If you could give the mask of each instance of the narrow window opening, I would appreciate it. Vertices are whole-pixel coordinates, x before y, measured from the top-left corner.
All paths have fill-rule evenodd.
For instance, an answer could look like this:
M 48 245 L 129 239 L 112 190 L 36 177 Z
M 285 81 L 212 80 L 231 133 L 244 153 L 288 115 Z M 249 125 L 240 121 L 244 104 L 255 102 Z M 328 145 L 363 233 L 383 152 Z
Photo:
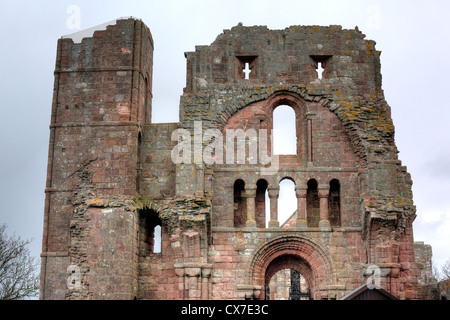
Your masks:
M 251 68 L 250 70 L 249 63 L 247 62 L 245 63 L 245 67 L 242 71 L 244 72 L 244 78 L 245 80 L 249 80 L 250 78 Z
M 156 225 L 153 231 L 154 235 L 154 244 L 153 253 L 160 253 L 161 251 L 162 238 L 161 229 L 162 229 L 160 225 Z
M 162 236 L 161 221 L 158 214 L 152 210 L 143 210 L 139 212 L 139 256 L 144 257 L 148 256 L 148 255 L 161 252 L 162 244 Z
M 329 217 L 330 225 L 333 226 L 339 226 L 341 225 L 340 204 L 340 184 L 338 180 L 334 179 L 330 181 L 330 186 L 328 203 L 329 207 Z
M 266 224 L 266 215 L 267 207 L 271 207 L 267 200 L 267 196 L 266 198 L 268 184 L 266 180 L 260 179 L 262 180 L 258 180 L 257 185 L 255 201 L 255 214 L 256 226 L 259 228 L 264 228 Z
M 322 79 L 322 75 L 324 70 L 322 66 L 322 62 L 318 62 L 318 65 L 316 70 L 318 74 L 318 78 L 319 80 Z
M 309 227 L 318 227 L 320 218 L 320 202 L 318 194 L 318 185 L 316 179 L 312 179 L 308 181 L 307 187 L 307 223 Z
M 266 203 L 265 207 L 265 211 L 266 221 L 265 225 L 266 229 L 270 220 L 270 200 L 269 196 L 268 189 L 266 189 L 265 194 L 265 203 Z
M 290 106 L 284 105 L 280 105 L 274 110 L 273 115 L 273 133 L 274 155 L 286 155 L 297 154 L 297 147 L 296 124 L 296 117 L 295 112 Z
M 245 184 L 243 180 L 239 179 L 235 181 L 233 190 L 234 202 L 234 227 L 245 227 L 247 218 L 246 205 L 246 200 L 243 193 L 245 192 Z
M 297 211 L 297 204 L 298 204 L 295 191 L 295 184 L 290 178 L 286 178 L 281 181 L 279 185 L 280 187 L 279 191 L 278 204 L 278 218 L 280 222 L 280 225 L 284 225 L 287 221 L 291 219 Z

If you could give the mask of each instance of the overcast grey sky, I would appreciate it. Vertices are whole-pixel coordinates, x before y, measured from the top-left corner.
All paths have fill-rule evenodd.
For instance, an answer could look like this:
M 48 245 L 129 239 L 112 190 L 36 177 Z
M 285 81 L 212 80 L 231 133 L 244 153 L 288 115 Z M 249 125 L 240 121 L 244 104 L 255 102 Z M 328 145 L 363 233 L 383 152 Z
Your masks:
M 414 223 L 414 240 L 432 244 L 435 264 L 442 265 L 450 256 L 450 107 L 446 98 L 449 90 L 450 58 L 450 2 L 440 0 L 418 1 L 363 1 L 239 0 L 215 1 L 171 0 L 83 1 L 79 0 L 63 1 L 30 1 L 17 0 L 1 2 L 0 34 L 1 38 L 0 119 L 0 198 L 2 205 L 0 211 L 0 223 L 8 223 L 8 233 L 14 232 L 24 238 L 34 238 L 31 249 L 36 256 L 40 255 L 42 233 L 50 117 L 57 38 L 125 16 L 133 16 L 141 19 L 151 30 L 155 44 L 153 84 L 153 122 L 177 122 L 179 101 L 185 82 L 185 51 L 195 51 L 195 45 L 207 45 L 214 41 L 217 35 L 241 22 L 246 26 L 265 25 L 272 29 L 283 29 L 292 25 L 340 25 L 344 28 L 358 27 L 368 38 L 377 41 L 376 49 L 382 51 L 381 62 L 385 96 L 392 109 L 399 157 L 412 175 L 414 198 L 417 209 L 417 217 Z M 74 20 L 77 9 L 80 17 Z

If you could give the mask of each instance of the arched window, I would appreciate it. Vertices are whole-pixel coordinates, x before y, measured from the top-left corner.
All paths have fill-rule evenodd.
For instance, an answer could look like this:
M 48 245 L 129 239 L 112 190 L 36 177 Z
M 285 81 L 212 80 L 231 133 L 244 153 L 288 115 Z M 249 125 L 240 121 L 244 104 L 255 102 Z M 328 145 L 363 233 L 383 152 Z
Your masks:
M 333 226 L 339 226 L 341 225 L 340 212 L 340 184 L 338 180 L 333 178 L 330 182 L 329 196 L 328 203 L 329 208 L 328 213 L 329 211 L 329 217 L 330 225 Z
M 289 106 L 285 105 L 281 105 L 276 107 L 273 113 L 273 134 L 274 154 L 279 155 L 297 154 L 297 146 L 296 123 L 296 115 L 294 110 Z
M 256 226 L 259 228 L 264 228 L 266 224 L 266 208 L 270 206 L 266 199 L 269 197 L 266 197 L 268 184 L 266 180 L 262 179 L 260 179 L 257 183 L 256 195 L 255 200 L 255 214 Z
M 280 187 L 279 191 L 278 204 L 278 220 L 280 221 L 280 225 L 282 225 L 296 213 L 297 209 L 297 200 L 295 190 L 295 183 L 289 178 L 285 178 L 280 181 L 279 185 Z
M 162 229 L 161 225 L 156 225 L 154 228 L 154 242 L 153 253 L 160 253 L 162 250 L 161 245 L 162 247 Z
M 233 189 L 234 201 L 234 227 L 245 227 L 247 218 L 246 205 L 246 200 L 243 193 L 245 192 L 245 184 L 243 180 L 239 179 L 235 181 Z
M 314 179 L 310 179 L 307 184 L 307 223 L 309 227 L 318 227 L 320 218 L 320 203 L 318 193 L 318 182 Z
M 159 217 L 158 213 L 153 210 L 149 209 L 139 210 L 139 256 L 144 257 L 148 256 L 150 254 L 159 253 L 161 252 L 162 242 L 161 221 Z

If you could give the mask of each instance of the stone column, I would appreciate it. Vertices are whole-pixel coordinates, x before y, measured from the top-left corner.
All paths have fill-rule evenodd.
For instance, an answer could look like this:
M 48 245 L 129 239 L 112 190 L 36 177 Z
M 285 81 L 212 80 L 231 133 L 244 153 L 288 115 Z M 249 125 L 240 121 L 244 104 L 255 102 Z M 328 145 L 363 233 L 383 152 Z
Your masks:
M 298 187 L 294 190 L 296 190 L 296 195 L 298 203 L 297 214 L 297 218 L 296 227 L 301 227 L 299 228 L 307 227 L 307 222 L 306 218 L 307 210 L 306 206 L 307 206 L 306 198 L 307 194 L 307 188 L 305 187 Z
M 212 265 L 204 265 L 202 268 L 202 282 L 201 299 L 204 300 L 208 300 L 210 299 L 211 291 L 211 281 L 212 269 Z
M 246 227 L 256 227 L 255 212 L 255 207 L 256 187 L 254 186 L 246 186 L 245 189 L 245 194 L 247 209 L 247 216 Z
M 201 268 L 199 267 L 185 267 L 185 284 L 184 286 L 187 291 L 187 296 L 184 298 L 187 300 L 200 300 L 201 298 Z
M 174 264 L 175 275 L 176 274 L 178 278 L 177 284 L 178 282 L 177 290 L 178 288 L 179 295 L 178 297 L 184 299 L 182 300 L 186 300 L 188 297 L 186 296 L 185 279 L 185 272 L 183 264 Z
M 308 164 L 311 165 L 312 165 L 313 161 L 313 154 L 312 135 L 312 119 L 315 115 L 314 113 L 308 112 L 305 117 L 306 117 L 307 127 L 307 139 L 308 147 L 307 145 L 308 151 Z
M 278 206 L 277 202 L 279 194 L 279 189 L 272 189 L 268 188 L 268 193 L 270 200 L 270 220 L 268 226 L 271 227 L 279 227 L 278 214 Z
M 196 189 L 195 193 L 194 193 L 196 197 L 203 197 L 204 195 L 204 166 L 203 164 L 199 164 L 197 165 L 196 166 L 196 174 L 197 178 L 196 185 Z
M 320 200 L 320 215 L 319 228 L 324 231 L 326 230 L 330 230 L 331 229 L 329 220 L 328 219 L 328 206 L 329 186 L 327 185 L 322 185 L 324 186 L 319 186 L 318 193 Z
M 205 180 L 204 184 L 205 197 L 211 199 L 212 197 L 213 192 L 212 191 L 213 188 L 212 187 L 213 176 L 214 174 L 212 169 L 208 168 L 206 168 L 204 172 L 204 180 Z

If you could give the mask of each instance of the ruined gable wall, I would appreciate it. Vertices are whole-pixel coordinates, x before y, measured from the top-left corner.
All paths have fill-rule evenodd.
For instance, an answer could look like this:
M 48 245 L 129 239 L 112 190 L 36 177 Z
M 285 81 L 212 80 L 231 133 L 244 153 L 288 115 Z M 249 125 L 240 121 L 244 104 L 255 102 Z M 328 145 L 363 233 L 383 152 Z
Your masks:
M 397 157 L 397 151 L 394 140 L 394 128 L 390 114 L 390 108 L 385 100 L 381 87 L 380 52 L 375 50 L 375 42 L 364 39 L 364 35 L 357 30 L 342 30 L 339 26 L 323 27 L 293 27 L 283 30 L 269 30 L 265 27 L 248 27 L 238 26 L 223 32 L 210 46 L 197 46 L 196 51 L 186 53 L 187 63 L 187 83 L 180 107 L 180 126 L 192 130 L 194 121 L 202 121 L 203 128 L 217 128 L 221 130 L 232 127 L 253 127 L 262 114 L 269 118 L 267 111 L 257 110 L 275 96 L 295 95 L 311 107 L 316 107 L 321 116 L 312 121 L 320 131 L 315 131 L 317 163 L 325 167 L 342 169 L 345 164 L 336 160 L 350 151 L 354 154 L 344 161 L 357 173 L 353 176 L 344 179 L 343 184 L 353 186 L 346 195 L 354 198 L 351 218 L 346 221 L 349 225 L 362 227 L 353 235 L 343 234 L 327 241 L 321 233 L 301 235 L 313 238 L 322 245 L 336 263 L 337 283 L 344 283 L 345 291 L 362 283 L 364 276 L 364 267 L 379 263 L 387 279 L 382 285 L 403 297 L 415 297 L 415 269 L 413 253 L 412 228 L 415 212 L 412 197 L 410 176 Z M 213 239 L 226 238 L 217 242 L 219 250 L 214 250 L 213 260 L 218 272 L 220 262 L 244 263 L 243 254 L 237 256 L 235 247 L 240 235 L 224 228 L 230 228 L 233 223 L 232 186 L 235 179 L 246 177 L 249 184 L 254 185 L 258 177 L 251 174 L 249 165 L 228 169 L 214 168 L 214 192 L 212 214 L 212 225 L 220 228 L 220 234 L 213 229 Z M 329 132 L 325 120 L 330 111 L 346 130 L 337 136 L 349 142 L 346 152 L 333 156 L 328 142 L 317 140 L 321 129 L 325 138 Z M 241 247 L 251 260 L 252 251 L 271 239 L 262 232 L 251 236 L 246 233 Z M 242 278 L 232 270 L 246 270 L 245 263 L 222 272 L 231 278 Z M 216 292 L 228 292 L 227 297 L 234 295 L 231 282 L 228 286 L 217 283 L 222 288 Z M 252 70 L 248 80 L 239 73 L 246 62 Z M 320 61 L 325 67 L 322 80 L 317 79 L 316 66 Z M 348 251 L 349 246 L 344 239 L 356 240 L 353 253 Z M 300 168 L 304 165 L 305 154 L 300 149 Z M 340 258 L 352 263 L 345 265 Z

